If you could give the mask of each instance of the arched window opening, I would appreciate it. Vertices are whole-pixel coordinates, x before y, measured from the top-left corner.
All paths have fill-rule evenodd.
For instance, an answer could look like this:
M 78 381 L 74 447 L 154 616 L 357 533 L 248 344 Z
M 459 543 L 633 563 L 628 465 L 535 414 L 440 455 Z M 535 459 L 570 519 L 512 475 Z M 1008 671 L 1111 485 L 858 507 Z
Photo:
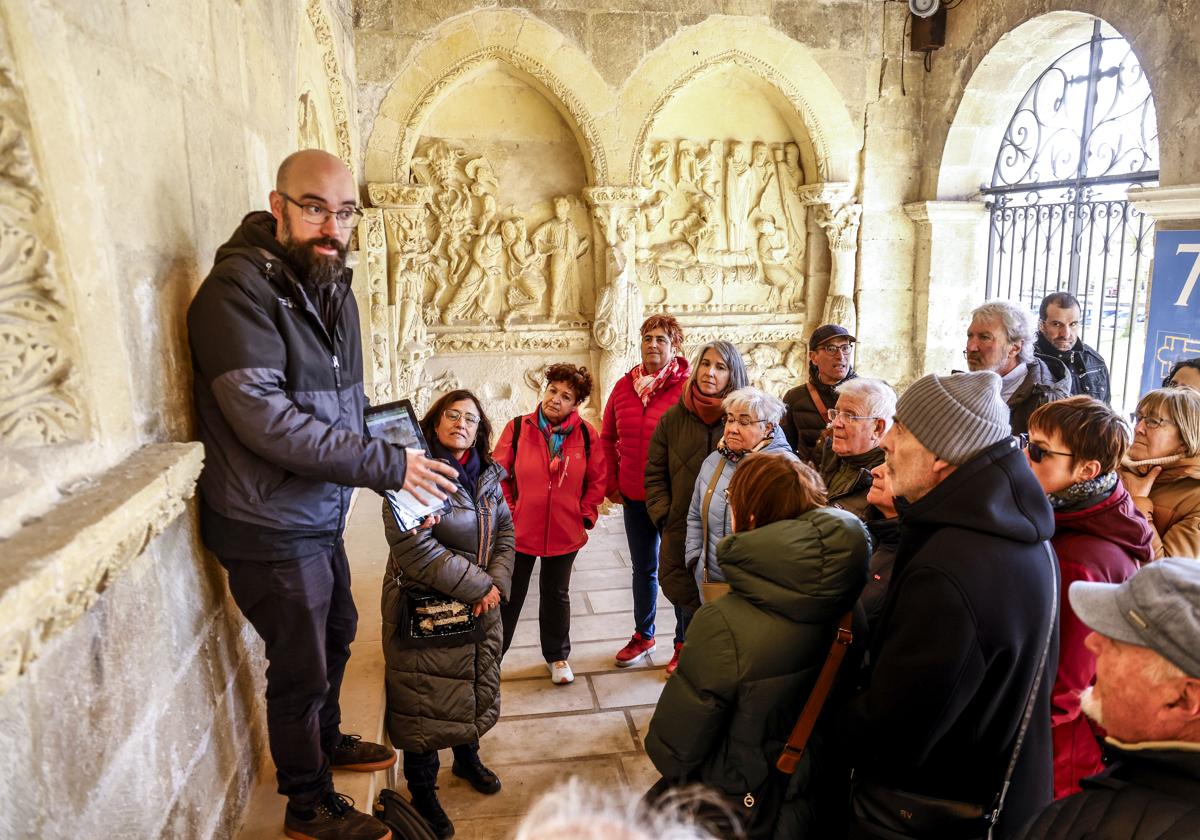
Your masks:
M 1010 119 L 998 152 L 991 183 L 982 189 L 990 212 L 987 296 L 1022 302 L 1036 311 L 1042 298 L 1051 291 L 1069 291 L 1080 300 L 1084 342 L 1098 350 L 1110 366 L 1114 407 L 1135 399 L 1144 351 L 1147 293 L 1153 238 L 1153 224 L 1128 204 L 1125 192 L 1131 184 L 1156 185 L 1159 176 L 1157 122 L 1149 84 L 1129 43 L 1119 36 L 1104 36 L 1096 19 L 1091 39 L 1065 52 L 1034 81 Z

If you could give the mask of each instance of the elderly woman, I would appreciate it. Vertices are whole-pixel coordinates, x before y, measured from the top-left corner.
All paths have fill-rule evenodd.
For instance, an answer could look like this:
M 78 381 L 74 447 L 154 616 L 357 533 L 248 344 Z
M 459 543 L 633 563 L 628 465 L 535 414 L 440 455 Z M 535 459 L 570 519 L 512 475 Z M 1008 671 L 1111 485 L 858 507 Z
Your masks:
M 654 431 L 648 451 L 645 479 L 646 508 L 661 536 L 659 576 L 662 589 L 675 608 L 674 653 L 666 669 L 667 677 L 674 673 L 690 617 L 701 604 L 697 586 L 684 561 L 688 512 L 700 466 L 715 449 L 725 429 L 723 399 L 732 391 L 745 387 L 748 383 L 744 362 L 736 347 L 727 341 L 714 341 L 700 347 L 679 401 L 665 413 Z
M 893 389 L 882 380 L 859 377 L 842 383 L 837 389 L 838 396 L 835 406 L 828 413 L 831 434 L 824 444 L 820 459 L 820 473 L 825 483 L 830 504 L 848 510 L 863 519 L 867 503 L 867 493 L 872 483 L 872 470 L 884 462 L 884 451 L 878 447 L 880 440 L 891 426 L 897 398 Z
M 1134 415 L 1134 440 L 1121 466 L 1120 479 L 1137 507 L 1152 525 L 1155 558 L 1166 556 L 1200 557 L 1200 392 L 1189 387 L 1156 389 L 1143 396 Z
M 454 830 L 435 793 L 439 766 L 438 749 L 453 748 L 453 771 L 482 793 L 493 794 L 500 790 L 500 781 L 479 759 L 479 738 L 496 723 L 500 708 L 500 660 L 503 633 L 498 605 L 508 595 L 513 568 L 514 526 L 500 486 L 503 471 L 490 457 L 491 425 L 477 398 L 470 391 L 456 390 L 441 397 L 429 410 L 420 424 L 434 456 L 452 465 L 458 472 L 458 486 L 449 500 L 451 510 L 431 527 L 401 533 L 385 501 L 383 511 L 385 534 L 391 548 L 382 596 L 387 728 L 392 745 L 403 750 L 403 769 L 415 806 L 440 838 L 452 836 Z M 435 647 L 418 644 L 405 623 L 413 620 L 414 597 L 431 595 L 468 605 L 481 632 L 443 639 Z
M 779 424 L 785 409 L 783 402 L 774 396 L 753 388 L 743 388 L 728 394 L 723 403 L 725 414 L 724 434 L 714 451 L 703 462 L 693 492 L 688 514 L 684 561 L 694 575 L 702 602 L 707 602 L 705 583 L 724 583 L 725 577 L 716 560 L 716 546 L 730 531 L 726 489 L 739 464 L 752 452 L 779 452 L 788 457 L 796 458 Z
M 827 776 L 820 743 L 810 744 L 780 803 L 763 788 L 770 783 L 772 769 L 813 687 L 827 654 L 835 621 L 853 605 L 864 581 L 868 551 L 868 537 L 862 522 L 846 511 L 826 507 L 819 477 L 812 468 L 780 453 L 748 455 L 728 486 L 732 533 L 718 545 L 718 559 L 731 587 L 730 593 L 700 608 L 692 623 L 676 677 L 667 682 L 649 725 L 644 748 L 665 781 L 656 788 L 699 781 L 740 804 L 749 793 L 774 812 L 758 815 L 751 836 L 798 838 L 821 836 L 813 824 L 824 799 L 814 790 Z
M 511 596 L 501 609 L 504 628 L 504 652 L 510 647 L 529 586 L 534 563 L 541 558 L 539 620 L 541 649 L 553 683 L 560 685 L 572 682 L 574 677 L 568 662 L 570 650 L 570 608 L 569 585 L 575 555 L 588 540 L 587 532 L 596 524 L 598 505 L 604 500 L 606 473 L 604 452 L 594 428 L 580 418 L 578 410 L 592 392 L 592 378 L 587 369 L 570 364 L 554 364 L 545 369 L 546 388 L 537 409 L 508 423 L 492 455 L 508 474 L 501 484 L 515 523 L 516 554 Z
M 616 655 L 616 666 L 627 667 L 641 661 L 655 649 L 655 627 L 658 581 L 659 534 L 647 511 L 644 483 L 649 442 L 662 415 L 678 401 L 690 371 L 688 361 L 681 356 L 683 333 L 676 319 L 667 315 L 651 315 L 641 326 L 641 362 L 616 383 L 605 406 L 601 437 L 604 447 L 608 472 L 606 495 L 610 501 L 623 505 L 623 516 L 632 569 L 634 632 L 631 639 Z

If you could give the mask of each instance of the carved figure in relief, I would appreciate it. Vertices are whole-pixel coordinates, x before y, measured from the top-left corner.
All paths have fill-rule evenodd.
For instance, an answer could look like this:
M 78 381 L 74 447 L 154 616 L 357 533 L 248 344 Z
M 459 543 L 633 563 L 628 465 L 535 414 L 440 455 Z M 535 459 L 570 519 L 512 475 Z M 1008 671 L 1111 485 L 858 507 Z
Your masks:
M 480 199 L 482 208 L 479 220 L 475 228 L 475 233 L 484 234 L 491 232 L 492 223 L 496 214 L 497 202 L 498 183 L 491 166 L 485 158 L 480 157 L 469 161 L 465 166 L 466 176 L 473 179 L 470 189 L 471 194 Z
M 681 140 L 678 145 L 677 172 L 679 185 L 687 184 L 699 188 L 700 173 L 695 152 L 695 144 L 688 140 Z
M 722 146 L 721 142 L 717 140 L 712 140 L 707 149 L 698 156 L 697 161 L 699 172 L 699 189 L 715 200 L 718 195 L 721 176 Z
M 795 268 L 789 259 L 789 245 L 787 233 L 778 229 L 772 217 L 766 216 L 760 219 L 757 225 L 758 237 L 757 251 L 762 266 L 764 278 L 771 289 L 767 301 L 767 307 L 778 308 L 782 302 L 793 300 L 797 286 L 803 283 L 803 276 Z
M 642 204 L 640 211 L 641 231 L 648 236 L 665 218 L 665 205 L 668 198 L 668 192 L 660 190 L 655 192 Z
M 535 317 L 542 314 L 546 288 L 545 276 L 539 264 L 539 257 L 527 237 L 524 218 L 509 218 L 500 224 L 500 232 L 508 263 L 507 275 L 509 283 L 505 299 L 507 309 L 503 323 L 506 329 L 515 316 Z
M 670 227 L 672 234 L 686 242 L 690 247 L 691 255 L 698 258 L 713 235 L 715 228 L 715 201 L 705 193 L 695 193 L 692 198 L 688 213 L 683 219 L 672 222 Z M 665 245 L 676 245 L 680 243 L 665 243 Z
M 731 142 L 726 169 L 725 216 L 728 251 L 744 251 L 750 247 L 747 225 L 755 196 L 755 174 L 747 154 L 745 142 Z
M 470 196 L 462 188 L 452 184 L 435 194 L 431 205 L 431 209 L 438 224 L 438 237 L 434 245 L 434 251 L 445 253 L 447 264 L 447 275 L 453 282 L 465 268 L 469 260 L 466 241 L 472 228 Z
M 566 195 L 554 198 L 555 218 L 542 224 L 533 234 L 533 245 L 538 254 L 548 255 L 548 275 L 550 294 L 549 318 L 553 321 L 580 316 L 578 300 L 579 286 L 577 260 L 588 252 L 589 240 L 580 235 L 573 221 L 569 218 L 570 204 Z
M 800 150 L 795 142 L 785 144 L 781 155 L 776 152 L 778 182 L 785 229 L 791 245 L 792 259 L 798 264 L 802 263 L 807 244 L 806 207 L 800 200 L 799 191 L 804 184 L 804 176 L 799 162 Z
M 484 303 L 496 288 L 501 274 L 501 264 L 504 254 L 502 236 L 498 233 L 489 233 L 477 237 L 471 252 L 472 262 L 441 315 L 442 324 L 449 325 L 453 320 L 462 319 L 495 324 L 495 319 L 485 308 Z
M 652 188 L 660 182 L 666 183 L 668 176 L 667 172 L 672 158 L 672 148 L 669 142 L 660 142 L 655 146 L 653 155 L 648 161 L 646 170 L 647 174 L 643 178 L 643 185 Z

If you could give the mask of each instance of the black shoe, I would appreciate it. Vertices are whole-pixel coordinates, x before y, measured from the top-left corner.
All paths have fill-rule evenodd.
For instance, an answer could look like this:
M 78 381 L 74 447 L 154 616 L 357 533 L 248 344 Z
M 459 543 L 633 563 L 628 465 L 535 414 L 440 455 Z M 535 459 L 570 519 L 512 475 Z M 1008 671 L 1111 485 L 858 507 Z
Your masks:
M 285 835 L 296 840 L 391 840 L 392 834 L 388 827 L 374 817 L 353 809 L 353 800 L 344 795 L 331 791 L 308 812 L 299 812 L 288 806 L 285 817 Z
M 395 750 L 382 745 L 364 741 L 357 735 L 342 735 L 331 751 L 330 760 L 332 769 L 362 772 L 372 772 L 386 769 L 394 765 L 397 759 Z
M 429 826 L 432 831 L 439 840 L 444 840 L 454 837 L 455 831 L 453 824 L 443 809 L 436 794 L 437 786 L 410 786 L 411 801 L 414 807 Z
M 452 774 L 468 781 L 478 792 L 489 795 L 497 793 L 501 788 L 501 783 L 496 775 L 477 760 L 472 763 L 465 763 L 455 760 L 452 766 Z

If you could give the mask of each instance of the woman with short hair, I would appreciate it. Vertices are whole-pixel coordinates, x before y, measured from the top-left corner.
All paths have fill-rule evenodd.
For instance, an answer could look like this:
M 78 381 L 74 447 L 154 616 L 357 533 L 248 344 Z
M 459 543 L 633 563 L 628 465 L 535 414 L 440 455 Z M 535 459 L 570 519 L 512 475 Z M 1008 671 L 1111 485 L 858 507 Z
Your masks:
M 1136 505 L 1152 526 L 1155 556 L 1200 557 L 1200 392 L 1189 387 L 1156 389 L 1142 397 L 1134 414 L 1134 439 L 1120 470 L 1120 479 Z
M 697 353 L 679 401 L 664 413 L 652 436 L 648 452 L 645 477 L 646 508 L 661 536 L 659 559 L 659 578 L 662 589 L 675 608 L 674 653 L 665 671 L 668 677 L 675 671 L 690 617 L 701 604 L 697 586 L 684 561 L 688 512 L 696 480 L 703 461 L 715 448 L 724 430 L 723 400 L 730 392 L 746 386 L 748 382 L 744 361 L 736 347 L 727 341 L 713 341 L 702 346 Z
M 570 577 L 575 556 L 587 541 L 587 531 L 596 525 L 598 506 L 604 499 L 606 475 L 604 451 L 595 429 L 579 416 L 578 409 L 590 395 L 594 383 L 588 369 L 560 362 L 545 369 L 546 386 L 539 406 L 531 413 L 514 419 L 506 427 L 492 455 L 508 474 L 501 484 L 514 519 L 516 550 L 511 596 L 502 608 L 505 653 L 511 645 L 529 585 L 534 563 L 540 558 L 539 630 L 541 647 L 553 684 L 563 685 L 575 679 L 568 662 L 570 651 Z

